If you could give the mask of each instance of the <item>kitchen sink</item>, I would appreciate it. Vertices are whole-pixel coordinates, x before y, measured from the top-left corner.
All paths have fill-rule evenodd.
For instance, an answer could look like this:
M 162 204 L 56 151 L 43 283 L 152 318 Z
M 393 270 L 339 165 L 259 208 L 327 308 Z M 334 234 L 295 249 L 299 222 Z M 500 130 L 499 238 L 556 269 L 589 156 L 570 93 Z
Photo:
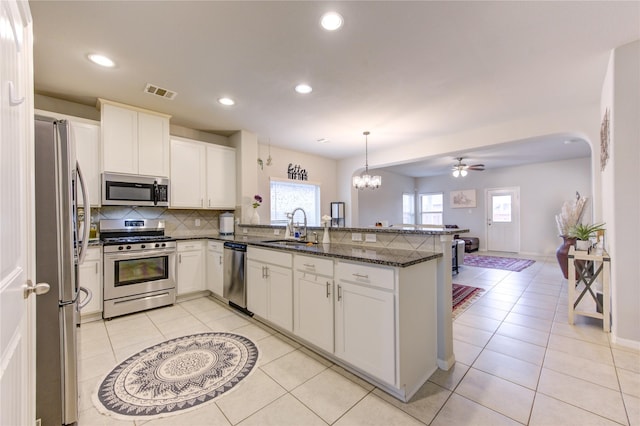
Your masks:
M 263 241 L 263 243 L 276 245 L 280 246 L 295 247 L 300 247 L 311 246 L 314 244 L 310 242 L 309 242 L 294 240 L 290 240 L 283 239 L 279 240 L 269 240 Z

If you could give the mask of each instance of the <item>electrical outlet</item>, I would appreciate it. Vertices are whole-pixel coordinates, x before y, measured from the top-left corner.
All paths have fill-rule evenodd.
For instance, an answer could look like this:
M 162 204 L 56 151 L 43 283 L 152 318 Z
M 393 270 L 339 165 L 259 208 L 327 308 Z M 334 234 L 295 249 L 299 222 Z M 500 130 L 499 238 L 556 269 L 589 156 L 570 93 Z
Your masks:
M 278 236 L 279 234 L 280 236 L 280 230 L 278 229 L 274 229 L 274 235 Z
M 243 230 L 242 228 L 243 234 L 248 234 L 248 230 L 247 228 L 243 228 Z
M 195 219 L 195 225 L 196 227 L 200 227 L 201 223 L 200 224 L 200 219 Z
M 376 234 L 365 234 L 365 242 L 374 243 L 377 241 L 376 238 Z
M 362 240 L 362 234 L 360 233 L 352 233 L 352 241 L 357 242 L 363 241 Z

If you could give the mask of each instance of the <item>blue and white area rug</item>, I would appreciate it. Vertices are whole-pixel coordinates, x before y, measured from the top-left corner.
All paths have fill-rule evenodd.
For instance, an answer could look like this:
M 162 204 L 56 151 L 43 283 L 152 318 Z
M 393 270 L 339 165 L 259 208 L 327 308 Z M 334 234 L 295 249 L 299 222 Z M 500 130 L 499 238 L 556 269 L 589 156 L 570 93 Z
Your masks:
M 128 358 L 113 369 L 99 385 L 93 396 L 93 402 L 99 412 L 122 420 L 148 420 L 181 413 L 191 409 L 200 408 L 201 404 L 209 403 L 232 389 L 252 372 L 256 366 L 259 353 L 255 344 L 246 337 L 231 333 L 212 332 L 191 335 L 177 338 L 152 346 Z

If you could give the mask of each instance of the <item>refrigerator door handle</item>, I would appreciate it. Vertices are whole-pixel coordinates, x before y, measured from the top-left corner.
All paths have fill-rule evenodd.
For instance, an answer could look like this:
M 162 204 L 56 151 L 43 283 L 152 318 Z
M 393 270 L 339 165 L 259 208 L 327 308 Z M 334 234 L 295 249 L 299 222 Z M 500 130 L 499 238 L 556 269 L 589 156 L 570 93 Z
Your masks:
M 84 221 L 82 243 L 79 249 L 78 258 L 78 264 L 82 264 L 84 261 L 88 247 L 89 237 L 89 232 L 91 220 L 91 216 L 89 199 L 89 195 L 86 188 L 85 181 L 82 174 L 80 166 L 78 162 L 76 162 L 76 167 L 78 179 L 82 193 L 83 197 Z

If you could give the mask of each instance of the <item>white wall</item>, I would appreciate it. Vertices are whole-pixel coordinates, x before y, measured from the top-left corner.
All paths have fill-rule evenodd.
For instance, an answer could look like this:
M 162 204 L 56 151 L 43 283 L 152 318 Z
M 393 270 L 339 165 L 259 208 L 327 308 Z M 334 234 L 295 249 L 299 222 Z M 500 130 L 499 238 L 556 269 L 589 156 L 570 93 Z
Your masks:
M 369 226 L 374 226 L 376 222 L 386 220 L 390 224 L 401 224 L 403 219 L 402 210 L 402 193 L 414 193 L 415 189 L 415 178 L 400 175 L 380 170 L 370 170 L 370 174 L 380 175 L 382 178 L 382 186 L 375 190 L 364 189 L 359 191 L 357 195 L 359 208 L 358 209 L 358 226 L 364 227 Z
M 269 154 L 269 145 L 258 144 L 258 154 L 253 163 L 256 170 L 258 182 L 257 187 L 257 193 L 263 197 L 263 203 L 259 210 L 261 224 L 270 224 L 270 178 L 288 179 L 288 167 L 289 163 L 300 166 L 307 171 L 308 177 L 307 183 L 321 184 L 321 215 L 330 215 L 330 202 L 343 201 L 338 197 L 337 188 L 337 164 L 336 160 L 326 158 L 291 150 L 275 147 L 270 148 L 272 160 L 271 166 L 266 166 L 266 161 Z M 256 161 L 259 156 L 263 161 L 262 170 Z
M 638 242 L 640 238 L 640 170 L 638 166 L 640 160 L 640 40 L 615 49 L 612 53 L 602 90 L 601 117 L 603 117 L 606 109 L 610 110 L 610 127 L 609 160 L 602 174 L 602 191 L 603 195 L 602 218 L 606 223 L 605 243 L 611 258 L 612 306 L 612 329 L 614 341 L 640 348 L 640 288 L 639 284 L 640 266 L 638 259 Z
M 486 250 L 486 214 L 485 191 L 492 188 L 507 187 L 519 187 L 521 202 L 521 246 L 520 253 L 529 254 L 552 255 L 561 243 L 555 223 L 555 216 L 560 210 L 564 201 L 572 199 L 577 191 L 589 198 L 588 210 L 593 204 L 591 190 L 591 160 L 586 158 L 535 164 L 469 173 L 465 178 L 455 178 L 449 175 L 415 179 L 415 187 L 419 193 L 444 192 L 444 224 L 452 224 L 471 229 L 467 236 L 476 236 L 480 238 L 480 250 Z M 359 195 L 359 216 L 360 226 L 367 226 L 372 219 L 381 215 L 368 211 L 376 205 L 382 206 L 380 211 L 387 212 L 396 209 L 400 210 L 399 218 L 389 223 L 401 223 L 401 196 L 403 189 L 411 186 L 406 177 L 388 173 L 383 179 L 383 186 L 372 193 Z M 451 190 L 476 189 L 477 207 L 466 209 L 450 209 L 449 198 Z M 586 212 L 585 216 L 589 217 L 590 213 Z

